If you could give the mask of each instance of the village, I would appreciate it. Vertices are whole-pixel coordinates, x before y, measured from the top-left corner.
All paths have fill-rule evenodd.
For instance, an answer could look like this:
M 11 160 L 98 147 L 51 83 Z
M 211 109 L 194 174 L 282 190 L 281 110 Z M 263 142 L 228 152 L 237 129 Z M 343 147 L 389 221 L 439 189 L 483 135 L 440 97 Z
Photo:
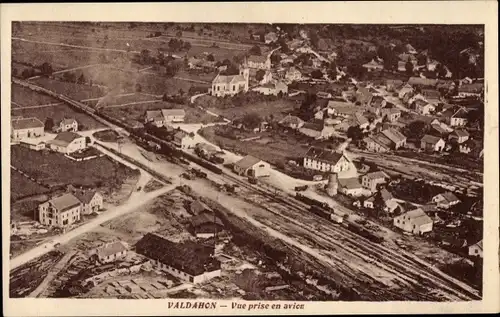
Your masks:
M 11 135 L 11 261 L 10 297 L 145 298 L 220 298 L 310 300 L 421 300 L 439 301 L 479 299 L 482 293 L 484 79 L 482 30 L 468 30 L 478 39 L 452 54 L 403 39 L 422 36 L 412 27 L 390 31 L 389 41 L 351 40 L 364 31 L 345 28 L 340 45 L 326 36 L 336 29 L 281 25 L 222 26 L 216 25 L 95 24 L 25 23 L 13 28 Z M 59 48 L 68 61 L 59 61 L 41 48 Z M 63 30 L 70 30 L 79 41 L 61 40 Z M 84 33 L 89 31 L 98 38 L 86 44 Z M 422 291 L 421 278 L 429 288 Z

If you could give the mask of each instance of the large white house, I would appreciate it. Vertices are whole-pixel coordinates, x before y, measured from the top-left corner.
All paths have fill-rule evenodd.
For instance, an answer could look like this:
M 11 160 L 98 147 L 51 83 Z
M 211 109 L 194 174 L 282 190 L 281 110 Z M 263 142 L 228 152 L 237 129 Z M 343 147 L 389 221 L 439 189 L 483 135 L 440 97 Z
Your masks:
M 351 161 L 346 157 L 344 153 L 339 153 L 332 150 L 328 150 L 320 148 L 314 147 L 310 147 L 304 158 L 303 165 L 305 168 L 327 172 L 340 172 L 349 170 Z
M 66 227 L 80 220 L 82 208 L 82 204 L 79 199 L 69 192 L 60 196 L 55 197 L 46 202 L 39 205 L 39 222 L 44 225 L 59 227 Z
M 24 138 L 34 138 L 39 137 L 44 135 L 44 123 L 36 118 L 16 118 L 11 120 L 11 137 L 13 141 L 18 141 Z
M 86 141 L 85 137 L 73 132 L 60 132 L 53 140 L 49 141 L 49 145 L 50 149 L 64 154 L 69 154 L 86 148 Z
M 422 209 L 418 208 L 417 209 L 409 211 L 394 218 L 394 226 L 398 227 L 404 231 L 409 232 L 415 234 L 421 234 L 432 231 L 433 227 L 433 221 Z
M 241 92 L 247 92 L 249 88 L 249 68 L 241 68 L 239 75 L 224 75 L 218 74 L 212 82 L 212 86 L 210 90 L 211 95 L 219 97 L 230 96 L 236 95 Z

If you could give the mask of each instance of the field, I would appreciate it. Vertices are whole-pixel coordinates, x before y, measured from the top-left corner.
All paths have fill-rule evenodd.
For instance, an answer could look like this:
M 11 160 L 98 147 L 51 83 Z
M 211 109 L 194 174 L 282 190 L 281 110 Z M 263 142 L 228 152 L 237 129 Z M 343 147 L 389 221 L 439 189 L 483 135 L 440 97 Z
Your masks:
M 101 97 L 105 95 L 103 89 L 95 86 L 83 85 L 79 84 L 60 81 L 48 78 L 38 78 L 31 81 L 35 84 L 45 88 L 57 92 L 55 93 L 63 94 L 73 99 L 78 100 L 82 100 Z
M 205 108 L 213 112 L 223 116 L 231 120 L 242 118 L 245 114 L 252 113 L 257 113 L 262 119 L 271 115 L 278 117 L 290 113 L 298 106 L 291 101 L 283 99 L 279 100 L 261 100 L 247 103 L 243 102 L 241 106 L 234 105 L 230 106 L 222 105 L 217 98 L 210 96 L 201 96 L 196 100 L 196 104 L 200 105 Z
M 18 172 L 11 169 L 11 201 L 14 202 L 22 198 L 42 194 L 48 192 L 48 189 L 34 182 L 22 175 Z
M 274 137 L 270 135 L 267 137 L 263 135 L 261 139 L 253 141 L 244 141 L 231 139 L 217 134 L 215 132 L 218 127 L 206 127 L 201 130 L 200 134 L 209 141 L 218 145 L 227 150 L 244 155 L 248 154 L 259 158 L 273 165 L 281 165 L 293 159 L 303 156 L 307 151 L 309 144 L 305 143 L 300 143 L 292 137 L 288 138 L 284 138 Z
M 15 103 L 12 108 L 26 107 L 44 105 L 48 104 L 59 103 L 57 99 L 51 97 L 31 90 L 32 89 L 26 88 L 12 83 L 11 90 L 11 100 Z
M 87 161 L 77 162 L 71 160 L 65 157 L 61 154 L 47 151 L 34 151 L 18 146 L 11 146 L 11 161 L 14 166 L 39 181 L 48 186 L 65 186 L 69 184 L 76 186 L 99 188 L 108 193 L 113 190 L 121 187 L 125 180 L 131 176 L 138 174 L 138 171 L 134 171 L 120 163 L 114 161 L 107 157 L 101 157 Z
M 75 111 L 74 109 L 64 104 L 35 108 L 17 108 L 11 109 L 11 115 L 14 116 L 31 117 L 35 117 L 44 122 L 48 118 L 52 118 L 56 124 L 64 118 L 72 118 L 76 119 L 79 124 L 79 130 L 84 130 L 102 128 L 104 127 L 104 125 L 92 118 L 83 113 Z

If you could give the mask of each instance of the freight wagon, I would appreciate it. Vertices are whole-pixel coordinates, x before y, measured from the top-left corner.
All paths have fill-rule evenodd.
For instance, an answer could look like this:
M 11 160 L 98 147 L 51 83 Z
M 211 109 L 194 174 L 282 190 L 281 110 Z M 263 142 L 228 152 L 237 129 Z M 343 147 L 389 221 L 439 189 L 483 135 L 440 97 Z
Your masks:
M 359 235 L 368 239 L 373 242 L 378 243 L 380 243 L 384 241 L 383 237 L 377 234 L 370 231 L 363 227 L 353 223 L 348 223 L 347 228 L 351 231 Z
M 321 207 L 325 209 L 333 212 L 333 210 L 326 202 L 322 202 L 311 198 L 306 196 L 299 193 L 296 193 L 295 197 L 296 199 L 305 203 L 311 206 L 317 206 Z

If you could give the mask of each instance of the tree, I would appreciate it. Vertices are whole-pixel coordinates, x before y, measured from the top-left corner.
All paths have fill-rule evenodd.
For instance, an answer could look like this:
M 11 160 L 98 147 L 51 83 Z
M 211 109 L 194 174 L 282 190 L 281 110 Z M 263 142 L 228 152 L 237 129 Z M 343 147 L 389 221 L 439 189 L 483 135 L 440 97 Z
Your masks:
M 277 65 L 275 64 L 279 64 L 281 60 L 281 56 L 278 54 L 272 54 L 270 58 L 271 59 L 271 63 Z
M 176 62 L 170 62 L 166 67 L 166 75 L 169 77 L 173 77 L 176 75 L 180 68 L 180 64 Z
M 360 140 L 363 138 L 363 134 L 359 126 L 352 126 L 348 128 L 347 133 L 347 137 L 352 139 L 355 142 Z
M 206 61 L 214 62 L 215 60 L 215 59 L 213 54 L 209 54 L 210 55 L 207 55 L 206 59 L 208 60 Z
M 261 118 L 258 113 L 254 112 L 246 114 L 242 119 L 242 122 L 244 126 L 250 129 L 253 129 L 258 128 L 261 122 Z
M 184 50 L 189 51 L 191 48 L 191 43 L 186 41 L 183 46 Z
M 331 62 L 327 73 L 329 78 L 333 80 L 335 80 L 337 77 L 337 68 L 335 63 L 333 62 Z
M 165 61 L 165 57 L 163 53 L 164 52 L 158 51 L 157 58 L 157 62 L 162 66 L 163 66 Z
M 83 74 L 83 73 L 78 77 L 77 82 L 78 83 L 82 84 L 85 83 L 85 78 Z
M 318 34 L 314 31 L 311 31 L 309 35 L 310 43 L 311 41 L 311 46 L 314 48 L 318 48 L 319 42 L 319 38 Z
M 406 133 L 409 138 L 417 139 L 421 139 L 426 133 L 426 123 L 423 121 L 418 120 L 412 122 L 408 125 L 406 129 Z
M 315 70 L 313 70 L 310 75 L 312 78 L 319 79 L 323 78 L 323 74 L 321 70 L 317 69 Z
M 253 55 L 258 55 L 260 56 L 262 54 L 260 46 L 256 45 L 254 45 L 249 51 L 250 54 Z
M 44 129 L 47 131 L 52 131 L 53 128 L 55 124 L 53 118 L 49 117 L 47 117 L 44 123 Z
M 413 74 L 413 70 L 414 66 L 412 62 L 411 61 L 407 61 L 405 65 L 406 73 L 411 76 Z
M 47 77 L 51 75 L 53 71 L 52 67 L 49 63 L 45 62 L 40 66 L 41 75 Z
M 259 69 L 256 73 L 255 77 L 258 82 L 259 80 L 259 82 L 264 78 L 265 72 L 264 70 L 260 69 Z
M 142 49 L 140 53 L 140 60 L 142 64 L 146 64 L 149 63 L 150 57 L 150 51 L 146 49 Z
M 178 38 L 182 37 L 182 33 L 183 35 L 182 30 L 181 32 L 180 30 L 176 32 L 176 37 Z
M 135 86 L 135 91 L 137 92 L 141 92 L 142 91 L 142 87 L 138 82 Z

